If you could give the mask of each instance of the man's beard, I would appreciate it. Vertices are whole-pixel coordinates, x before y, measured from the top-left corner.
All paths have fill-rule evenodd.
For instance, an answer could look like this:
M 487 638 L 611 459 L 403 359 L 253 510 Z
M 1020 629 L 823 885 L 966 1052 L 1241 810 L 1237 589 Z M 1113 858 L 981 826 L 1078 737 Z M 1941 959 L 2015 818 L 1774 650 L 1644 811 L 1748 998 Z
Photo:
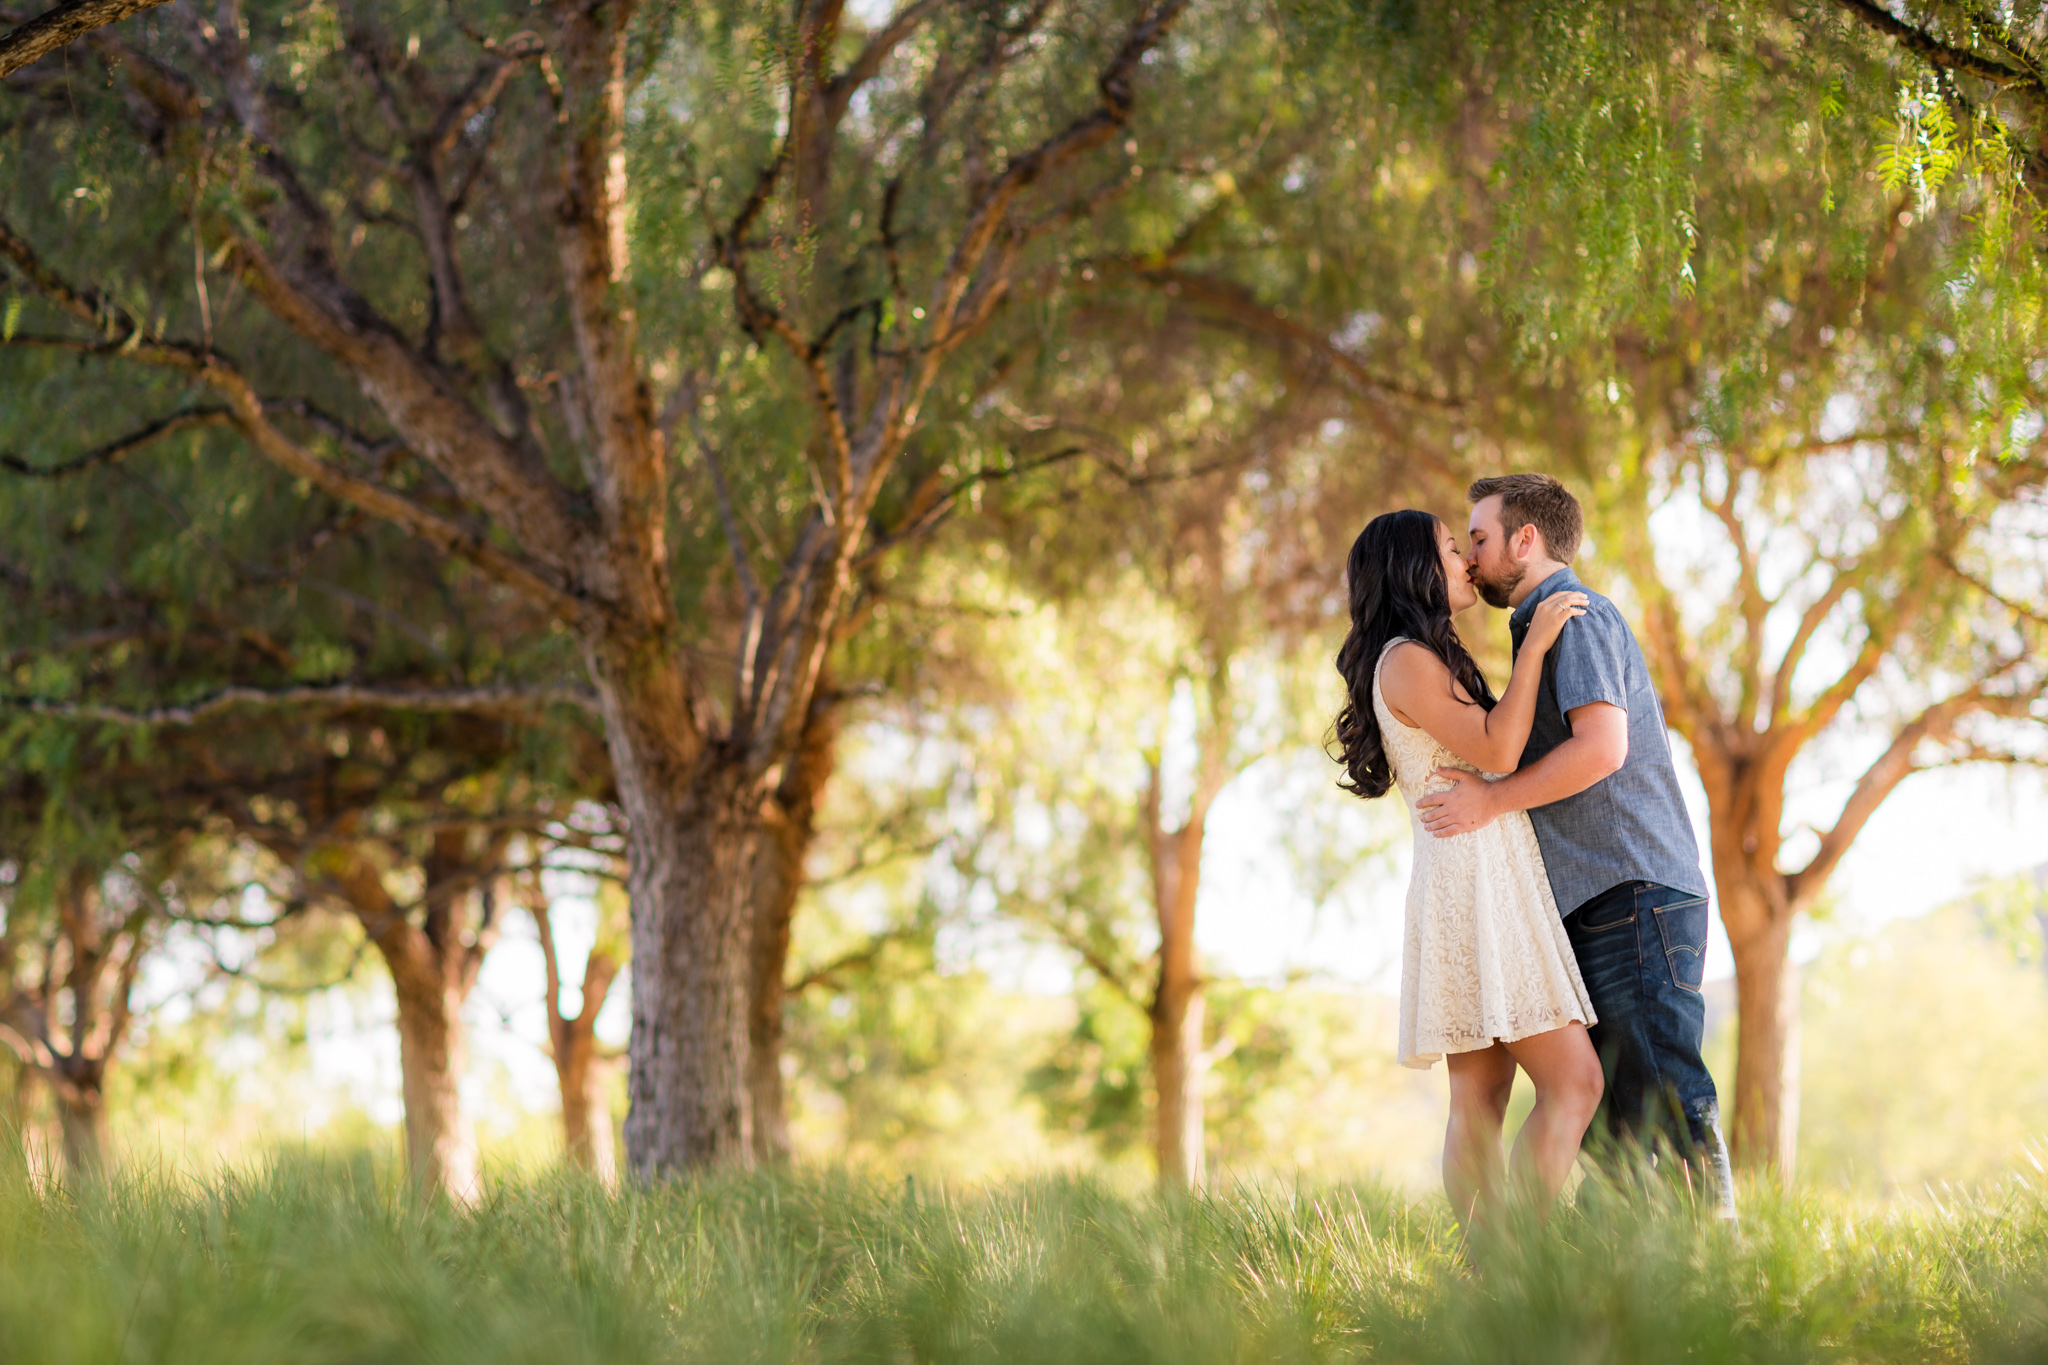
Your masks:
M 1503 580 L 1493 578 L 1475 566 L 1471 571 L 1470 578 L 1483 601 L 1488 605 L 1497 609 L 1506 609 L 1510 604 L 1511 595 L 1526 575 L 1526 566 L 1515 562 L 1510 569 L 1511 576 Z

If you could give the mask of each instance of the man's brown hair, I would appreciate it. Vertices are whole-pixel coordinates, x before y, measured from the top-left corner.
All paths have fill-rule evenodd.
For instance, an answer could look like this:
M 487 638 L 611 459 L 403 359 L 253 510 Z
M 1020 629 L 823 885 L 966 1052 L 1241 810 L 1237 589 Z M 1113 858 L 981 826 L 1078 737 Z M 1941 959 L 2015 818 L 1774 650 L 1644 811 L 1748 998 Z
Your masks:
M 1541 534 L 1550 559 L 1568 565 L 1578 550 L 1583 531 L 1583 515 L 1578 501 L 1557 478 L 1541 473 L 1519 473 L 1478 479 L 1468 488 L 1468 503 L 1472 505 L 1497 494 L 1502 498 L 1501 516 L 1502 534 L 1512 538 L 1523 526 L 1533 524 Z

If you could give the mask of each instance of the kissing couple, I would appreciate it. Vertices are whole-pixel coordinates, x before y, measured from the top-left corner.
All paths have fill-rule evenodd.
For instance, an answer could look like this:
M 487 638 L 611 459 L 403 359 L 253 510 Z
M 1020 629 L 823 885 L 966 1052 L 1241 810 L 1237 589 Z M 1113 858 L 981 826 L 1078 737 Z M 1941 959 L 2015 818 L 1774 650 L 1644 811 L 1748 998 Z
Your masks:
M 1399 1061 L 1420 1069 L 1446 1058 L 1452 1099 L 1444 1155 L 1444 1188 L 1468 1232 L 1496 1215 L 1507 1195 L 1501 1132 L 1517 1065 L 1529 1075 L 1537 1098 L 1512 1152 L 1513 1183 L 1548 1207 L 1562 1189 L 1583 1144 L 1671 1153 L 1710 1185 L 1721 1216 L 1734 1217 L 1733 1191 L 1713 1080 L 1702 1060 L 1708 897 L 1660 706 L 1640 646 L 1613 602 L 1583 586 L 1570 567 L 1584 528 L 1580 504 L 1555 477 L 1523 472 L 1471 484 L 1467 549 L 1436 515 L 1410 509 L 1376 516 L 1356 539 L 1347 562 L 1351 627 L 1336 660 L 1349 694 L 1335 725 L 1346 790 L 1375 799 L 1397 784 L 1410 808 L 1416 846 L 1407 900 L 1400 1011 Z M 1498 699 L 1459 638 L 1452 619 L 1480 602 L 1512 611 L 1513 675 Z

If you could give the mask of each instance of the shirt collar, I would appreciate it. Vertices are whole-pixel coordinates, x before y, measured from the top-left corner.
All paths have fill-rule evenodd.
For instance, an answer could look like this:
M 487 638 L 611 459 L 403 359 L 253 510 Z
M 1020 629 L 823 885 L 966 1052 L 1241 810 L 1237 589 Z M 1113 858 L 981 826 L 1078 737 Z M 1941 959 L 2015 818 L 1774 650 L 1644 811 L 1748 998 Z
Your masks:
M 1554 572 L 1540 583 L 1511 613 L 1509 624 L 1511 629 L 1518 632 L 1525 629 L 1530 621 L 1538 604 L 1546 597 L 1560 591 L 1581 590 L 1582 586 L 1575 574 L 1568 566 Z

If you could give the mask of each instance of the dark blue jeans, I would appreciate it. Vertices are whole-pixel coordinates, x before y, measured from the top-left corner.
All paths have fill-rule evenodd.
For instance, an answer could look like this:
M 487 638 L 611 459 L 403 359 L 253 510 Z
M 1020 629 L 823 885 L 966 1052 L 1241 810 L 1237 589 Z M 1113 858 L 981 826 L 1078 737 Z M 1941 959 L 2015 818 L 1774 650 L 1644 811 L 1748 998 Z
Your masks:
M 1601 1058 L 1607 1088 L 1600 1113 L 1589 1133 L 1588 1143 L 1618 1142 L 1653 1149 L 1666 1144 L 1684 1158 L 1708 1165 L 1724 1199 L 1730 1197 L 1715 1085 L 1701 1057 L 1705 1012 L 1701 989 L 1709 919 L 1707 899 L 1654 883 L 1621 883 L 1573 910 L 1563 921 L 1598 1019 L 1589 1036 Z

